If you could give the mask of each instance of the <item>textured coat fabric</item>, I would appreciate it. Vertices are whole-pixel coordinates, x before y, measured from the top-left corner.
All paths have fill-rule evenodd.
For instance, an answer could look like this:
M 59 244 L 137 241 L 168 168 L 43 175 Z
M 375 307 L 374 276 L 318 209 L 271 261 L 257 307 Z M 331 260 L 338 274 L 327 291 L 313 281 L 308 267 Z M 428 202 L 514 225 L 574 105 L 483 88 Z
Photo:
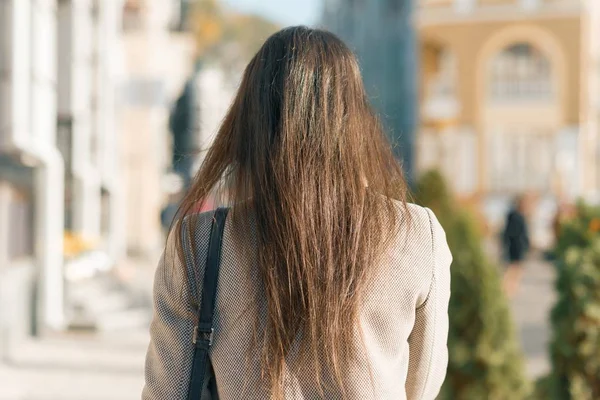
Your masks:
M 357 347 L 362 349 L 348 371 L 345 390 L 349 399 L 388 399 L 435 400 L 445 376 L 447 364 L 448 305 L 450 294 L 450 266 L 452 259 L 443 230 L 432 211 L 410 204 L 407 212 L 398 207 L 403 223 L 393 242 L 376 267 L 375 278 L 366 296 L 364 305 L 360 312 L 360 328 L 355 327 Z M 193 237 L 184 236 L 185 241 L 194 244 L 196 259 L 180 260 L 174 248 L 174 240 L 170 238 L 156 273 L 154 288 L 154 315 L 150 330 L 151 338 L 146 360 L 145 386 L 141 397 L 145 400 L 185 400 L 187 395 L 193 350 L 192 337 L 196 318 L 195 313 L 200 297 L 212 212 L 199 215 L 192 230 Z M 210 355 L 214 368 L 220 399 L 269 399 L 260 375 L 259 351 L 254 345 L 257 316 L 264 312 L 265 301 L 261 294 L 263 290 L 253 252 L 245 250 L 255 245 L 255 234 L 252 230 L 234 235 L 229 218 L 225 227 L 215 314 L 215 333 Z M 324 397 L 314 386 L 310 370 L 298 368 L 286 378 L 286 399 L 340 399 L 342 394 L 325 390 Z

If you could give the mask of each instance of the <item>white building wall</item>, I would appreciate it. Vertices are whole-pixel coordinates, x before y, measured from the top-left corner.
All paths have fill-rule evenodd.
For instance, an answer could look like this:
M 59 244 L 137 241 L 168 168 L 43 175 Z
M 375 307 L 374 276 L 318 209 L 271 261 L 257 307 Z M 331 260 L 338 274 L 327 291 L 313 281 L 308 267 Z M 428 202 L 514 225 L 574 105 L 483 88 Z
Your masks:
M 90 239 L 98 239 L 100 235 L 100 175 L 92 153 L 93 127 L 92 99 L 94 84 L 94 75 L 93 54 L 94 50 L 93 33 L 95 28 L 92 17 L 92 0 L 67 0 L 60 2 L 60 38 L 58 51 L 60 61 L 59 78 L 59 118 L 71 121 L 72 136 L 71 159 L 71 172 L 73 176 L 73 210 L 72 219 L 74 232 Z
M 122 68 L 121 17 L 122 2 L 117 0 L 106 2 L 95 0 L 101 5 L 98 16 L 97 45 L 97 112 L 96 127 L 99 137 L 99 154 L 98 165 L 100 176 L 101 186 L 109 194 L 107 229 L 105 233 L 105 247 L 111 257 L 115 260 L 119 260 L 124 256 L 125 246 L 125 227 L 123 223 L 123 210 L 125 206 L 122 195 L 121 180 L 122 175 L 121 166 L 121 150 L 119 146 L 120 128 L 117 122 L 118 115 L 117 92 L 121 79 L 119 72 Z
M 56 0 L 39 1 L 29 0 L 5 0 L 0 3 L 0 16 L 2 67 L 0 90 L 2 105 L 0 115 L 0 153 L 13 157 L 34 170 L 35 177 L 32 189 L 35 197 L 34 212 L 34 250 L 36 274 L 38 281 L 38 321 L 41 328 L 60 329 L 64 321 L 62 288 L 63 170 L 62 158 L 56 147 L 56 72 L 55 68 L 56 58 Z
M 23 298 L 27 296 L 24 279 L 37 279 L 37 316 L 39 328 L 60 329 L 64 326 L 63 250 L 65 190 L 63 157 L 57 146 L 57 122 L 72 124 L 74 142 L 72 148 L 65 149 L 67 157 L 74 159 L 71 171 L 75 179 L 75 226 L 78 233 L 93 239 L 100 234 L 101 185 L 112 195 L 119 186 L 119 178 L 115 105 L 116 73 L 113 57 L 119 41 L 121 1 L 117 0 L 60 0 L 0 0 L 0 161 L 12 163 L 33 172 L 32 195 L 33 202 L 34 248 L 30 274 L 22 267 L 4 270 L 1 264 L 0 313 L 4 316 L 0 325 L 0 343 L 5 327 L 15 326 L 14 321 L 6 321 L 6 316 L 19 315 L 23 320 L 32 318 L 24 312 L 10 313 L 4 311 L 6 294 L 16 293 Z M 107 235 L 106 248 L 114 255 L 118 254 L 119 227 L 123 227 L 118 210 L 122 209 L 119 196 L 110 196 L 111 221 Z M 6 213 L 12 191 L 10 181 L 4 183 L 4 200 L 0 206 Z M 93 134 L 96 138 L 97 157 L 92 156 Z M 10 298 L 8 304 L 26 304 Z M 5 254 L 0 254 L 0 260 L 6 260 Z M 0 221 L 0 231 L 6 228 Z M 0 239 L 6 239 L 6 233 Z
M 45 1 L 32 1 L 31 24 L 31 53 L 32 57 L 31 74 L 32 83 L 31 90 L 32 95 L 29 116 L 31 123 L 31 131 L 33 148 L 40 148 L 34 152 L 42 154 L 45 161 L 36 171 L 36 225 L 38 232 L 36 247 L 40 258 L 45 261 L 47 267 L 41 272 L 42 282 L 41 310 L 45 325 L 52 328 L 62 327 L 64 317 L 63 312 L 62 240 L 63 214 L 63 182 L 64 172 L 61 157 L 56 147 L 56 50 L 57 9 L 55 1 L 47 0 Z

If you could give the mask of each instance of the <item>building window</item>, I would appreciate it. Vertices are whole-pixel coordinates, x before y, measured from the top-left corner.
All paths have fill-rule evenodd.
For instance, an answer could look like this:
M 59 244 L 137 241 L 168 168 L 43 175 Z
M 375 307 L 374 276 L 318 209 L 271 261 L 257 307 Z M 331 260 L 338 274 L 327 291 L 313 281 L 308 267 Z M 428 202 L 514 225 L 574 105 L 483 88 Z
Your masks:
M 543 53 L 529 44 L 525 43 L 511 45 L 492 59 L 490 82 L 491 87 L 490 94 L 492 100 L 546 100 L 551 99 L 553 94 L 552 81 L 552 72 L 551 63 Z
M 475 0 L 455 0 L 454 3 L 454 9 L 460 13 L 468 13 L 472 11 L 474 9 L 475 5 Z
M 440 51 L 438 61 L 438 69 L 436 75 L 432 80 L 429 89 L 430 96 L 439 96 L 452 97 L 456 95 L 457 60 L 454 54 L 449 49 L 445 48 Z
M 549 132 L 537 131 L 526 128 L 510 128 L 498 127 L 491 135 L 488 149 L 490 181 L 490 191 L 516 193 L 532 189 L 544 192 L 551 190 L 553 171 L 554 171 L 555 137 Z
M 28 193 L 24 192 L 16 192 L 12 202 L 10 205 L 9 214 L 10 219 L 9 224 L 11 228 L 11 233 L 9 237 L 9 259 L 14 260 L 25 257 L 32 257 L 34 254 L 33 216 L 33 207 L 32 200 Z
M 454 53 L 448 47 L 439 47 L 435 45 L 428 45 L 423 47 L 422 60 L 423 93 L 424 99 L 422 106 L 422 116 L 429 120 L 437 120 L 452 119 L 456 117 L 460 107 L 457 95 L 457 81 L 458 69 L 457 60 Z
M 532 10 L 536 9 L 540 6 L 541 2 L 540 0 L 521 0 L 521 4 L 524 9 L 528 10 Z
M 34 197 L 32 188 L 34 176 L 33 169 L 8 163 L 0 164 L 0 241 L 0 261 L 9 262 L 29 259 L 35 256 L 34 239 Z M 5 265 L 0 265 L 1 269 Z
M 143 27 L 142 18 L 143 8 L 140 0 L 126 0 L 123 7 L 122 22 L 122 27 L 124 32 L 130 31 L 134 31 L 139 30 Z

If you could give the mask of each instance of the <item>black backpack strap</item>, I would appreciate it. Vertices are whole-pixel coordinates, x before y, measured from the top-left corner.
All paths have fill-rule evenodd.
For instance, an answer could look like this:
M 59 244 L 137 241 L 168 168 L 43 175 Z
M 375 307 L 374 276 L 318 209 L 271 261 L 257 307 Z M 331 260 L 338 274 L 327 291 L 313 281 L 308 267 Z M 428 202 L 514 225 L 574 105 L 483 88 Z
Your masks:
M 212 370 L 209 358 L 209 349 L 212 343 L 213 335 L 213 320 L 220 264 L 223 235 L 225 223 L 228 212 L 228 208 L 220 208 L 216 210 L 212 221 L 207 254 L 207 260 L 204 275 L 202 295 L 198 317 L 198 323 L 194 329 L 193 337 L 194 349 L 191 378 L 188 393 L 188 400 L 197 400 L 201 399 L 202 393 L 206 393 L 208 382 L 208 378 L 207 374 Z

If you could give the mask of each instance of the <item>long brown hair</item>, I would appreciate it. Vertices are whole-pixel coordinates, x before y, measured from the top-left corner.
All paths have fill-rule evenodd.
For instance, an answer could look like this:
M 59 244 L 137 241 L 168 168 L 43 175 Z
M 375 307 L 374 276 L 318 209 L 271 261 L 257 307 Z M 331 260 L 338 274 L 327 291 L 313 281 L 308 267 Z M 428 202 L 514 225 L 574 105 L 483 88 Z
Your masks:
M 260 343 L 263 376 L 273 399 L 283 399 L 286 372 L 290 369 L 288 356 L 298 340 L 300 352 L 312 365 L 305 366 L 314 371 L 316 383 L 321 389 L 325 381 L 332 382 L 343 391 L 343 371 L 350 362 L 356 349 L 352 349 L 362 297 L 383 247 L 401 222 L 394 199 L 404 204 L 406 186 L 401 171 L 378 120 L 371 109 L 363 85 L 357 60 L 345 44 L 331 32 L 303 27 L 292 27 L 280 31 L 269 38 L 247 66 L 239 90 L 201 167 L 181 207 L 180 216 L 191 214 L 210 197 L 221 196 L 232 208 L 233 224 L 247 221 L 251 213 L 257 236 L 257 261 L 266 296 L 266 322 Z

